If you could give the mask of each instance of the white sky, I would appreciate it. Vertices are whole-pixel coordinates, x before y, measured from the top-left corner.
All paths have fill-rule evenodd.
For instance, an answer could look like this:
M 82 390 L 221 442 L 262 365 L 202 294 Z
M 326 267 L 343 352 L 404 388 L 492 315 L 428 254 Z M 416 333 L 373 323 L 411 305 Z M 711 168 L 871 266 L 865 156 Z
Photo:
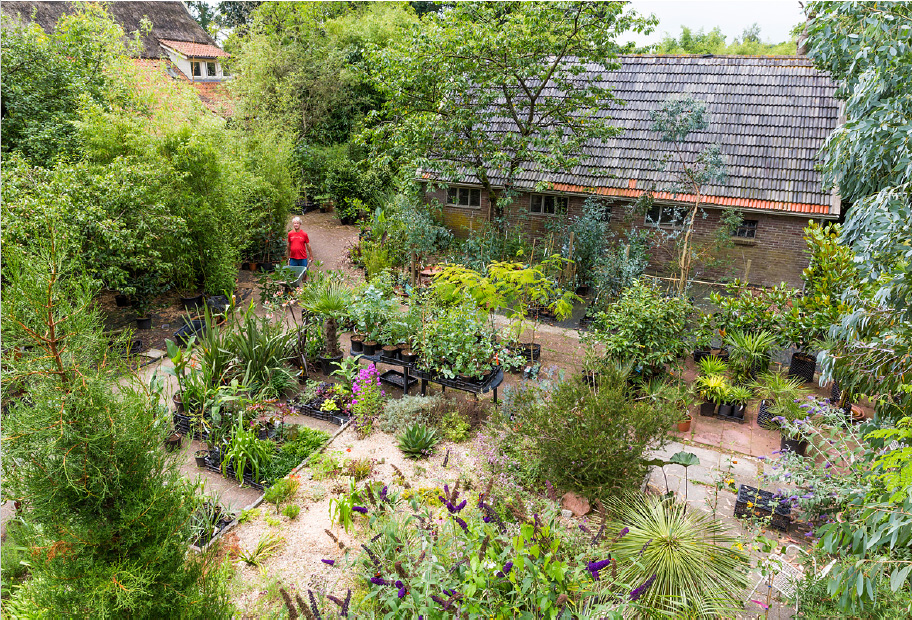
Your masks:
M 755 22 L 760 25 L 762 41 L 777 43 L 789 40 L 789 30 L 806 19 L 797 0 L 632 0 L 631 5 L 637 12 L 648 15 L 653 12 L 659 19 L 659 24 L 654 33 L 648 36 L 639 35 L 631 38 L 640 45 L 659 42 L 667 33 L 674 37 L 679 36 L 683 25 L 696 31 L 702 28 L 706 33 L 718 25 L 726 36 L 729 43 Z

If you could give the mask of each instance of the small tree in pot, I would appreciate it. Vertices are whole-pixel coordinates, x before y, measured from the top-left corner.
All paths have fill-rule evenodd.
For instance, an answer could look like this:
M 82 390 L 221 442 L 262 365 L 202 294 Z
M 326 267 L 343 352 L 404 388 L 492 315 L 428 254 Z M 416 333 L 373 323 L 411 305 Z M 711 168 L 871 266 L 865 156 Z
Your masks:
M 318 279 L 313 279 L 309 285 L 301 289 L 299 296 L 299 302 L 302 308 L 324 319 L 324 332 L 325 349 L 324 356 L 321 360 L 324 374 L 329 375 L 342 359 L 338 333 L 338 323 L 345 315 L 352 302 L 352 295 L 350 289 L 336 277 L 330 276 L 325 276 Z

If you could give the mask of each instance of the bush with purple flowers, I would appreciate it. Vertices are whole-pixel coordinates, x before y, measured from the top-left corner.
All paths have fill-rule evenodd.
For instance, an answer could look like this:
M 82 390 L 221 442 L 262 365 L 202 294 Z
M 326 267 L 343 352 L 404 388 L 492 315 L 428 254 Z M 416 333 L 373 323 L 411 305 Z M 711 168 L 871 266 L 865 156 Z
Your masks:
M 528 617 L 557 618 L 566 610 L 579 617 L 623 618 L 642 610 L 635 587 L 617 578 L 617 564 L 611 560 L 611 546 L 626 533 L 601 537 L 586 536 L 590 544 L 579 548 L 566 546 L 568 538 L 582 536 L 575 527 L 567 531 L 553 516 L 532 515 L 529 520 L 507 530 L 488 517 L 485 507 L 491 510 L 490 490 L 477 494 L 463 494 L 457 486 L 444 485 L 436 508 L 414 498 L 376 516 L 371 525 L 377 534 L 356 564 L 366 594 L 358 601 L 363 610 L 392 617 L 434 618 L 457 614 L 461 617 Z
M 386 396 L 379 378 L 379 372 L 374 364 L 370 363 L 366 368 L 361 369 L 352 384 L 352 398 L 350 410 L 353 417 L 352 423 L 359 437 L 363 439 L 373 432 L 374 425 L 382 409 Z

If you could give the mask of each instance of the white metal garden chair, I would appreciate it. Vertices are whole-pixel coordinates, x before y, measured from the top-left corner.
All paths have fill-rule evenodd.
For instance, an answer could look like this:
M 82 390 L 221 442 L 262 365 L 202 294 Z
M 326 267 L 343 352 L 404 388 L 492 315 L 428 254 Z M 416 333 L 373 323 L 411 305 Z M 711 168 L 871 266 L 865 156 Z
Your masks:
M 835 559 L 826 565 L 822 570 L 818 571 L 815 558 L 795 544 L 791 544 L 786 547 L 784 554 L 778 553 L 772 553 L 762 561 L 775 572 L 771 585 L 763 575 L 747 597 L 748 601 L 752 600 L 753 595 L 762 585 L 766 585 L 786 597 L 795 600 L 795 611 L 798 612 L 799 602 L 797 592 L 797 585 L 804 577 L 804 569 L 797 562 L 800 553 L 804 553 L 811 559 L 816 579 L 824 578 L 836 563 Z M 793 549 L 796 553 L 792 556 L 788 555 Z

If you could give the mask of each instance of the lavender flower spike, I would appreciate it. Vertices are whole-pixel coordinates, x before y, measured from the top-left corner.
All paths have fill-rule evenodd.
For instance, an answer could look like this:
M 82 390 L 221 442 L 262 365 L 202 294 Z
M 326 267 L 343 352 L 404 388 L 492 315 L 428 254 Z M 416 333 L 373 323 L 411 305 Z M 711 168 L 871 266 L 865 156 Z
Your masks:
M 353 506 L 352 509 L 353 512 L 357 512 L 361 514 L 367 514 L 369 510 L 365 507 L 361 506 Z
M 369 580 L 373 585 L 385 586 L 390 584 L 386 580 L 381 577 L 373 577 Z
M 591 574 L 594 580 L 598 581 L 599 577 L 599 571 L 611 564 L 611 558 L 609 557 L 608 559 L 594 562 L 589 562 L 587 565 L 587 569 Z
M 333 566 L 335 563 L 335 561 L 330 559 L 323 559 L 320 561 L 328 565 Z
M 652 584 L 656 578 L 656 574 L 654 574 L 643 583 L 643 584 L 631 591 L 629 598 L 630 601 L 635 601 L 639 599 L 642 595 Z

